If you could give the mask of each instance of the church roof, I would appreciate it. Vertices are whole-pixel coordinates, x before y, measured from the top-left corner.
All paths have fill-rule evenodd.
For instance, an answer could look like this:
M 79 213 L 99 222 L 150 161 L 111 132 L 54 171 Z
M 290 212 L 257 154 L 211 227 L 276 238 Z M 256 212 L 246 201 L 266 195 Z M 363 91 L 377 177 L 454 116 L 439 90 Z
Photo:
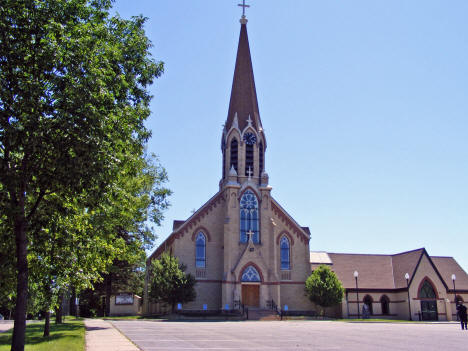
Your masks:
M 353 272 L 357 270 L 359 274 L 358 279 L 359 289 L 375 289 L 382 290 L 405 289 L 407 285 L 405 277 L 405 273 L 409 273 L 411 280 L 423 255 L 427 255 L 435 270 L 446 286 L 448 290 L 451 290 L 453 285 L 451 278 L 452 274 L 456 274 L 456 290 L 468 291 L 468 275 L 453 257 L 433 257 L 429 256 L 424 248 L 414 250 L 392 255 L 335 253 L 311 252 L 310 257 L 311 268 L 315 269 L 321 264 L 327 264 L 336 274 L 346 289 L 354 289 L 356 284 Z M 325 254 L 329 257 L 330 263 L 324 261 Z
M 253 71 L 250 51 L 246 24 L 245 20 L 241 25 L 239 41 L 234 74 L 230 100 L 227 119 L 225 127 L 227 132 L 235 124 L 235 120 L 237 115 L 237 125 L 242 132 L 247 125 L 250 117 L 253 128 L 258 132 L 261 127 L 258 104 Z
M 456 290 L 463 290 L 468 291 L 468 275 L 453 257 L 431 257 L 446 285 L 451 289 L 453 289 L 452 274 L 455 274 L 456 278 Z

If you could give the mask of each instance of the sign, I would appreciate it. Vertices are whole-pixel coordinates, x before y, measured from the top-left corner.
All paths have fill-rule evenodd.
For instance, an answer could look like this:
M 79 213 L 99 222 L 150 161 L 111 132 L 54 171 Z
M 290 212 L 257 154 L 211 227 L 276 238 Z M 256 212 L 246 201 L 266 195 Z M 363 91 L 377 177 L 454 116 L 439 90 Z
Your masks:
M 132 305 L 134 302 L 134 298 L 133 294 L 125 293 L 121 293 L 123 294 L 117 294 L 115 298 L 115 304 L 118 305 Z
M 229 304 L 225 304 L 225 310 L 229 310 Z
M 177 309 L 180 310 L 182 309 L 182 304 L 180 303 L 177 304 Z
M 207 310 L 207 304 L 203 304 L 203 310 Z
M 284 311 L 288 311 L 288 305 L 284 305 Z

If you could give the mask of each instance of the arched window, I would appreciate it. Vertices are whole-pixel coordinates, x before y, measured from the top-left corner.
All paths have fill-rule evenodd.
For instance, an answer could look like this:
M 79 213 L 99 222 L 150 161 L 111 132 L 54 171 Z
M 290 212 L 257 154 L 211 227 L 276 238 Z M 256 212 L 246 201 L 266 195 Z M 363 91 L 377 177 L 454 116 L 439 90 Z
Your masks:
M 197 234 L 196 241 L 196 267 L 199 268 L 205 268 L 206 266 L 206 238 L 202 231 Z
M 233 167 L 236 171 L 237 173 L 238 171 L 238 144 L 237 139 L 234 138 L 231 142 L 230 149 L 230 166 L 229 168 Z
M 280 248 L 281 268 L 283 270 L 289 270 L 290 268 L 290 244 L 288 238 L 285 236 L 283 236 L 280 241 Z
M 256 269 L 255 267 L 250 265 L 244 271 L 241 277 L 241 281 L 244 282 L 259 282 L 261 281 L 259 273 Z
M 373 312 L 373 308 L 372 303 L 373 301 L 371 296 L 370 295 L 366 295 L 364 298 L 363 302 L 367 305 L 369 309 L 369 312 L 372 316 Z
M 258 203 L 257 199 L 255 195 L 251 190 L 246 190 L 242 196 L 240 202 L 240 243 L 247 243 L 249 239 L 248 235 L 252 235 L 252 241 L 255 243 L 259 243 L 259 218 Z
M 250 176 L 254 175 L 254 144 L 248 143 L 246 143 L 245 165 L 245 174 L 246 176 Z
M 389 310 L 389 302 L 390 302 L 389 298 L 385 295 L 383 295 L 380 300 L 381 306 L 381 310 L 383 315 L 388 315 L 390 313 Z
M 261 141 L 259 144 L 259 177 L 261 177 L 264 169 L 264 153 L 263 144 Z
M 436 297 L 435 291 L 434 290 L 432 286 L 429 282 L 430 281 L 425 280 L 422 285 L 420 291 L 420 298 L 435 299 Z

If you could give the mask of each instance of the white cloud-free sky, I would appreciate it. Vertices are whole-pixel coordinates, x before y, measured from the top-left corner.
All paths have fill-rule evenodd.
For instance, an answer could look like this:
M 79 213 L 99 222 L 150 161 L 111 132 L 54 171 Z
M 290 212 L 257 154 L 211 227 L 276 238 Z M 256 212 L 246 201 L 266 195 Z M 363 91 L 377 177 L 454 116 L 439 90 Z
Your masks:
M 391 254 L 423 247 L 433 256 L 452 256 L 468 271 L 468 1 L 405 0 L 381 1 L 250 0 L 247 12 L 249 38 L 261 117 L 267 138 L 266 166 L 275 199 L 303 226 L 309 226 L 312 233 L 310 250 L 342 252 Z M 241 9 L 236 0 L 175 1 L 133 0 L 117 0 L 114 9 L 123 17 L 141 14 L 147 17 L 146 32 L 154 45 L 152 52 L 154 57 L 165 62 L 165 73 L 151 88 L 154 98 L 148 126 L 154 131 L 148 150 L 158 155 L 170 178 L 169 186 L 174 192 L 163 226 L 157 229 L 157 246 L 171 233 L 173 219 L 185 219 L 217 192 L 221 173 L 220 138 L 228 107 L 240 26 Z

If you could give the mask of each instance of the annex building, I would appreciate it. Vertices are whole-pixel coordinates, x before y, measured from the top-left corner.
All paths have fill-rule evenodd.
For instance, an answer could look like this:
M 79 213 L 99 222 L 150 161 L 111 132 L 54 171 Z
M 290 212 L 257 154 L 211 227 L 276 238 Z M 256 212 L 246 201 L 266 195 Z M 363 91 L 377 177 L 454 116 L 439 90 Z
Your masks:
M 410 312 L 414 320 L 420 314 L 426 319 L 452 319 L 454 314 L 454 292 L 451 275 L 456 273 L 459 298 L 466 301 L 468 297 L 468 276 L 453 258 L 430 257 L 424 249 L 417 250 L 395 255 L 364 255 L 309 252 L 311 235 L 308 227 L 300 225 L 273 197 L 268 175 L 265 170 L 265 153 L 267 149 L 267 139 L 263 129 L 259 111 L 247 31 L 247 19 L 242 15 L 236 63 L 227 117 L 221 137 L 222 163 L 222 177 L 219 184 L 219 191 L 187 219 L 174 221 L 172 234 L 148 257 L 147 266 L 164 252 L 168 252 L 178 258 L 196 278 L 197 300 L 182 306 L 184 310 L 216 310 L 237 308 L 241 303 L 251 308 L 268 309 L 273 305 L 288 306 L 289 311 L 303 312 L 317 310 L 304 294 L 305 281 L 318 264 L 328 264 L 337 274 L 346 289 L 346 296 L 341 306 L 328 311 L 337 316 L 358 317 L 358 302 L 368 304 L 373 314 L 402 319 L 408 319 Z M 144 313 L 149 314 L 159 313 L 164 306 L 150 302 L 145 288 Z M 355 280 L 354 271 L 359 274 Z M 407 272 L 410 279 L 404 279 Z

